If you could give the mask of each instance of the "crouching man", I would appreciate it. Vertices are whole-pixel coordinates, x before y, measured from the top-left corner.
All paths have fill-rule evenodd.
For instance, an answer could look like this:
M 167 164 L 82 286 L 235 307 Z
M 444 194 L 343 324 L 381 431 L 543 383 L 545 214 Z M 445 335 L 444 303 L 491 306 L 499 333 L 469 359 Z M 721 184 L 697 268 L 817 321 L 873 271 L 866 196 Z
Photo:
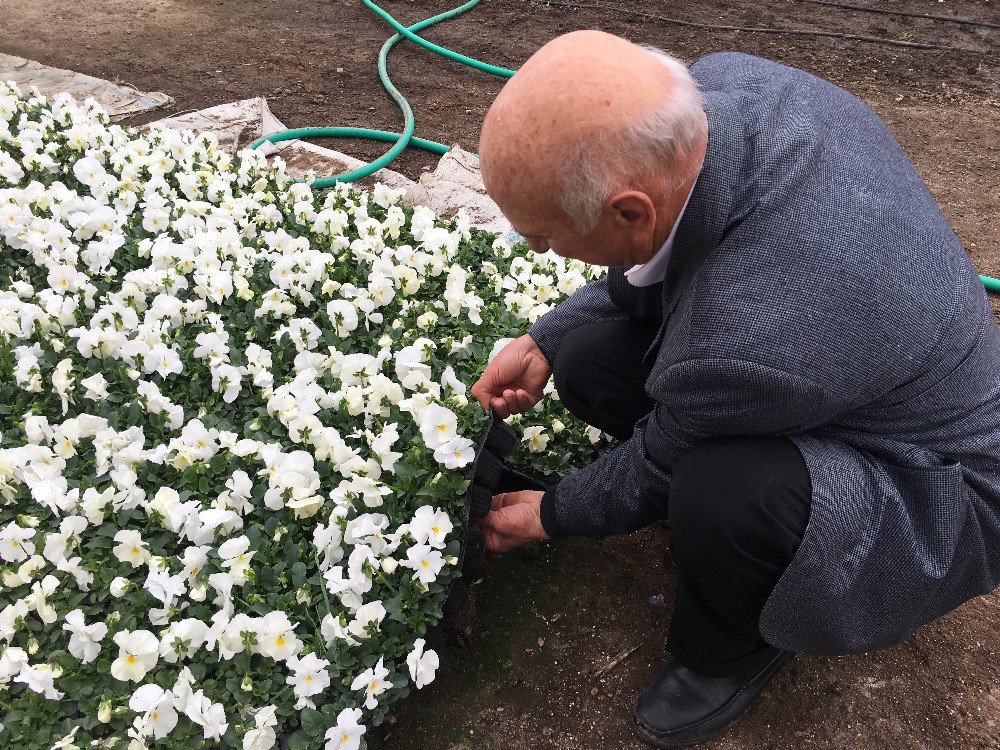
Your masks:
M 803 71 L 744 54 L 715 53 L 686 66 L 661 52 L 601 32 L 583 31 L 560 36 L 540 49 L 502 89 L 486 116 L 480 142 L 482 174 L 489 194 L 532 248 L 609 267 L 609 271 L 548 312 L 493 360 L 471 392 L 503 417 L 536 404 L 551 373 L 562 401 L 580 418 L 621 440 L 616 447 L 547 491 L 505 494 L 480 523 L 490 550 L 504 551 L 538 540 L 627 533 L 666 518 L 679 579 L 666 643 L 672 658 L 638 700 L 633 723 L 646 742 L 667 748 L 715 737 L 738 719 L 796 651 L 840 655 L 898 644 L 925 623 L 1000 584 L 1000 333 L 975 269 L 952 229 L 884 123 L 856 97 Z

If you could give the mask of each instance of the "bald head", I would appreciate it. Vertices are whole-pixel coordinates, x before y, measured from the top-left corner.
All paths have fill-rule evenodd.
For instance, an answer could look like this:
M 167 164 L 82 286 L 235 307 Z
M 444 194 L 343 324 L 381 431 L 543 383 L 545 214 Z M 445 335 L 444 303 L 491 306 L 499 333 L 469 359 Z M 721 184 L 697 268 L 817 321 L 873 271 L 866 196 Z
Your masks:
M 586 29 L 557 37 L 538 50 L 505 85 L 486 114 L 480 138 L 480 164 L 488 192 L 502 206 L 528 202 L 536 206 L 547 200 L 553 210 L 580 214 L 566 203 L 566 183 L 590 183 L 591 193 L 626 180 L 633 186 L 652 190 L 667 189 L 676 181 L 677 164 L 665 163 L 641 143 L 635 159 L 622 151 L 634 152 L 636 143 L 648 135 L 656 141 L 658 133 L 647 133 L 651 120 L 682 93 L 680 105 L 689 104 L 692 89 L 697 100 L 687 109 L 704 118 L 697 92 L 683 64 L 610 34 Z M 682 162 L 690 148 L 678 141 L 675 133 L 663 133 L 664 154 Z M 617 169 L 608 160 L 621 166 L 628 174 L 609 174 Z

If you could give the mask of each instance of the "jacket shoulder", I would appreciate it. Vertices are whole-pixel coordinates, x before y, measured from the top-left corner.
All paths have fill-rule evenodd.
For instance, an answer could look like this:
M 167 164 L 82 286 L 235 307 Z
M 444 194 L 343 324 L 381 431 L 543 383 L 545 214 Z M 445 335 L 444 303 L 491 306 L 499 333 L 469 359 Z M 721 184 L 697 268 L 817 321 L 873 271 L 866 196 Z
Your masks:
M 769 59 L 741 52 L 723 51 L 706 54 L 693 61 L 689 67 L 691 74 L 700 82 L 706 82 L 731 85 L 745 79 L 793 75 L 797 72 L 804 72 Z

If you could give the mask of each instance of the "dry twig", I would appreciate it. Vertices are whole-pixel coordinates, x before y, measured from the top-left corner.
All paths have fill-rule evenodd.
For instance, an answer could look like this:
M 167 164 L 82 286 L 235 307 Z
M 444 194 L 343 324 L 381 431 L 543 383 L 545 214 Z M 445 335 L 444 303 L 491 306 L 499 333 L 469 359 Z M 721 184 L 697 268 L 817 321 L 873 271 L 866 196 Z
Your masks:
M 617 655 L 606 664 L 593 672 L 592 678 L 597 679 L 607 674 L 612 670 L 626 658 L 639 648 L 642 644 L 638 644 L 624 650 Z

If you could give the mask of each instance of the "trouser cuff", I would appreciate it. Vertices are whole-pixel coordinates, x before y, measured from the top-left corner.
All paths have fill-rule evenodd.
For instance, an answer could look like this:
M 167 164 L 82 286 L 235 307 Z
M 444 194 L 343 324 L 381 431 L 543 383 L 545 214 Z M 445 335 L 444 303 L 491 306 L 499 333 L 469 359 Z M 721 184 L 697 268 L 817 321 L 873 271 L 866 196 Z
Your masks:
M 666 642 L 667 650 L 676 661 L 694 673 L 708 677 L 730 677 L 740 675 L 750 676 L 760 671 L 776 656 L 781 653 L 783 649 L 768 645 L 732 660 L 723 662 L 710 662 L 692 655 L 677 644 L 668 638 Z

